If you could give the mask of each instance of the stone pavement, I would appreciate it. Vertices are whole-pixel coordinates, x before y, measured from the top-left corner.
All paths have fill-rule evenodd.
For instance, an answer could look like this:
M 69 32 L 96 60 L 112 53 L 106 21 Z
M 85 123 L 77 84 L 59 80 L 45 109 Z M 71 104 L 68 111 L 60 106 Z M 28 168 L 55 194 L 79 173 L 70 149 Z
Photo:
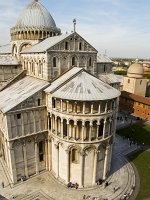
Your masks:
M 10 186 L 8 179 L 6 175 L 7 173 L 0 162 L 0 184 L 3 180 L 5 184 L 5 188 L 0 187 L 0 199 L 2 200 L 4 197 L 9 200 L 13 199 L 18 200 L 48 200 L 46 199 L 53 200 L 82 200 L 84 195 L 86 195 L 87 199 L 99 200 L 103 199 L 114 200 L 121 199 L 125 193 L 132 195 L 133 189 L 132 189 L 135 185 L 135 176 L 134 171 L 131 164 L 128 162 L 124 156 L 124 152 L 128 149 L 132 151 L 132 147 L 127 140 L 123 140 L 120 136 L 117 135 L 113 152 L 113 156 L 111 174 L 108 179 L 109 185 L 105 189 L 103 185 L 95 186 L 95 188 L 77 189 L 78 190 L 73 189 L 69 189 L 63 185 L 58 183 L 49 172 L 44 172 L 38 176 L 36 176 L 22 183 L 19 183 L 13 187 Z M 118 189 L 114 193 L 114 187 Z

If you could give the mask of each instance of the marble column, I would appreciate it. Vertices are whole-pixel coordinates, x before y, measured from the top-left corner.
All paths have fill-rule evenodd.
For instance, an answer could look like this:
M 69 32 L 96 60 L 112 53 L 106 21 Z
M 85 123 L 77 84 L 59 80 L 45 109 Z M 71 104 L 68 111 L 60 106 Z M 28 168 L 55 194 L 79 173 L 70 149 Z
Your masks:
M 107 122 L 105 118 L 104 122 L 103 131 L 103 140 L 105 137 L 106 125 Z
M 74 105 L 74 111 L 76 115 L 77 113 L 77 102 L 75 102 Z
M 69 120 L 67 120 L 67 140 L 69 140 Z
M 55 144 L 55 145 L 57 152 L 57 165 L 56 178 L 60 177 L 59 176 L 59 144 Z
M 82 137 L 81 135 L 82 139 L 81 137 L 82 142 L 84 142 L 84 138 L 85 126 L 85 122 L 83 120 L 82 125 Z
M 81 154 L 81 175 L 80 186 L 83 187 L 84 187 L 84 165 L 85 155 L 83 151 Z
M 63 112 L 63 100 L 61 98 L 61 112 Z
M 51 171 L 52 165 L 51 160 L 52 162 L 51 155 L 51 139 L 49 137 L 48 142 L 48 167 L 49 171 Z
M 57 136 L 58 132 L 58 128 L 57 121 L 58 121 L 56 116 L 55 121 L 55 133 Z
M 99 134 L 99 128 L 100 124 L 101 123 L 97 122 L 97 133 L 96 137 L 98 140 Z
M 106 102 L 105 109 L 105 114 L 107 112 L 108 102 Z
M 48 140 L 45 140 L 45 158 L 46 170 L 48 170 Z
M 70 151 L 68 150 L 66 150 L 67 158 L 67 176 L 66 183 L 69 183 L 70 181 Z
M 90 125 L 89 134 L 89 141 L 91 141 L 92 131 L 92 129 L 93 125 L 91 121 Z
M 59 75 L 61 75 L 61 58 L 59 56 L 59 63 L 58 61 L 59 69 Z
M 69 101 L 67 101 L 67 113 L 69 113 Z
M 23 146 L 23 150 L 24 164 L 25 170 L 25 174 L 28 179 L 29 175 L 28 177 L 28 171 L 27 158 L 26 145 L 25 141 L 24 140 Z
M 98 153 L 96 149 L 94 152 L 94 161 L 93 174 L 93 186 L 96 182 L 96 178 L 97 168 L 97 155 Z
M 63 119 L 61 119 L 61 138 L 63 138 Z
M 98 112 L 100 115 L 101 111 L 101 103 L 99 103 Z
M 9 151 L 9 156 L 10 154 L 9 159 L 10 164 L 11 178 L 13 183 L 17 183 L 17 177 L 16 164 L 15 160 L 14 147 L 13 149 L 12 144 L 9 143 L 8 147 Z
M 35 160 L 36 170 L 36 174 L 39 174 L 39 157 L 38 144 L 36 140 L 35 142 Z
M 75 141 L 76 139 L 76 132 L 77 126 L 77 122 L 74 122 L 73 137 Z
M 108 160 L 109 146 L 107 146 L 105 152 L 104 166 L 103 176 L 103 180 L 105 180 L 107 177 L 107 168 Z
M 108 135 L 111 135 L 112 124 L 112 120 L 110 118 L 109 122 L 109 126 Z
M 93 114 L 93 104 L 91 104 L 91 114 Z
M 83 114 L 85 114 L 85 102 L 83 102 Z

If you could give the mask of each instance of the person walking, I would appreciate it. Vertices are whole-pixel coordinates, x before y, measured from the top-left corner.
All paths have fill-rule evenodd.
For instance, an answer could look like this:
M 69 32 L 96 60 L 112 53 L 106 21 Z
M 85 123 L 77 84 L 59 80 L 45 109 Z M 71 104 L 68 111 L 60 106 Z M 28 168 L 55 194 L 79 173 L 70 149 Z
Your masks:
M 3 180 L 1 186 L 2 184 L 2 188 L 4 188 L 4 183 Z

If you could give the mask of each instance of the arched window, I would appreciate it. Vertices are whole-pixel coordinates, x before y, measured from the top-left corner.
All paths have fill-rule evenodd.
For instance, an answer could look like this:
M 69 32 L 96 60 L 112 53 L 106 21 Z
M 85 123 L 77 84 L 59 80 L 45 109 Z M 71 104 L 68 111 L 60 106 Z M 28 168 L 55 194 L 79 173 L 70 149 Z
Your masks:
M 39 74 L 42 74 L 42 69 L 43 65 L 40 61 L 39 63 Z
M 56 57 L 53 57 L 53 67 L 56 67 Z
M 142 84 L 142 80 L 140 80 L 140 86 Z
M 79 45 L 79 49 L 81 52 L 82 48 L 82 43 L 80 41 Z
M 89 61 L 89 66 L 92 66 L 92 60 L 90 56 Z
M 75 57 L 72 57 L 72 66 L 75 66 Z
M 65 42 L 65 50 L 68 50 L 68 42 Z
M 45 142 L 41 141 L 39 143 L 39 160 L 40 162 L 44 161 L 44 143 Z
M 72 162 L 77 163 L 78 161 L 78 150 L 76 149 L 72 149 Z

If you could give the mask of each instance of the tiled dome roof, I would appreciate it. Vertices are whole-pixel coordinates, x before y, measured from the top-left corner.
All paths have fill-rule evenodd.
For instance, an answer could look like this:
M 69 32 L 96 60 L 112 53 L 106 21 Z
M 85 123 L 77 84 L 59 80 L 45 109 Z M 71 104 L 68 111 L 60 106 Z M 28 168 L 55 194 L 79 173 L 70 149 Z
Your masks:
M 137 61 L 129 67 L 127 75 L 129 76 L 127 77 L 132 77 L 139 78 L 143 77 L 144 71 L 143 66 L 139 63 Z

